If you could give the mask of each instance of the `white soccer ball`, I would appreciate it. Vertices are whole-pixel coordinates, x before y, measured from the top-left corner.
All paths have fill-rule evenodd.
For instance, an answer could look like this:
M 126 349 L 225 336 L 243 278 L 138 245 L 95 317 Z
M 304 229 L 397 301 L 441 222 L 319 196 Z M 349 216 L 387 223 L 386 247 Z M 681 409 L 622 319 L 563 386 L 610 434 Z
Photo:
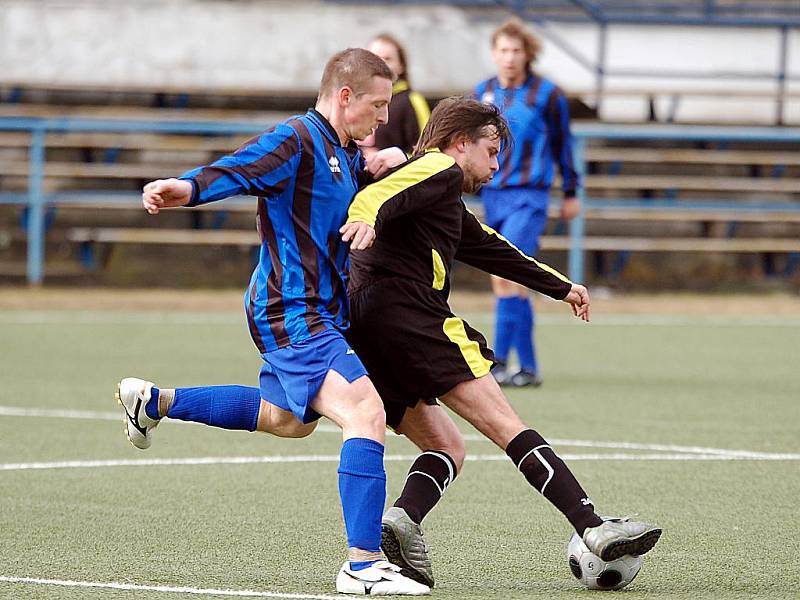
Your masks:
M 642 556 L 626 555 L 616 560 L 608 562 L 603 561 L 589 550 L 579 535 L 575 532 L 567 545 L 567 557 L 570 569 L 577 580 L 588 589 L 597 590 L 619 590 L 631 583 L 640 571 L 642 564 Z

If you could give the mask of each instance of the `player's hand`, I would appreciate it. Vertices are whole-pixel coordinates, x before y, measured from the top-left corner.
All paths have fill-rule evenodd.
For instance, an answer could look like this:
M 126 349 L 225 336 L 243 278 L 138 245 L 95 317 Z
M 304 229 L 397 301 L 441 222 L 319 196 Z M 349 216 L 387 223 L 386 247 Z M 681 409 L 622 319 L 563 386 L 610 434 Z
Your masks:
M 362 140 L 356 140 L 357 145 L 361 148 L 362 152 L 370 148 L 373 152 L 377 152 L 377 148 L 374 148 L 376 144 L 375 140 L 376 136 L 374 130 L 372 133 Z
M 342 241 L 346 242 L 350 241 L 351 250 L 363 250 L 371 247 L 375 239 L 376 235 L 374 228 L 366 222 L 360 221 L 353 221 L 355 222 L 347 223 L 338 230 L 342 235 Z
M 574 195 L 563 199 L 560 209 L 560 218 L 567 221 L 571 220 L 577 216 L 580 212 L 581 208 L 579 200 Z
M 161 209 L 183 206 L 190 202 L 192 194 L 192 184 L 188 181 L 172 178 L 164 180 L 155 180 L 145 185 L 143 189 L 142 200 L 145 210 L 152 215 L 158 214 Z
M 407 161 L 406 155 L 400 148 L 394 147 L 389 147 L 367 156 L 365 160 L 365 167 L 367 171 L 374 179 L 378 179 L 391 169 Z
M 572 284 L 571 289 L 563 301 L 569 303 L 575 316 L 587 322 L 590 320 L 590 300 L 588 291 L 585 286 L 578 284 Z

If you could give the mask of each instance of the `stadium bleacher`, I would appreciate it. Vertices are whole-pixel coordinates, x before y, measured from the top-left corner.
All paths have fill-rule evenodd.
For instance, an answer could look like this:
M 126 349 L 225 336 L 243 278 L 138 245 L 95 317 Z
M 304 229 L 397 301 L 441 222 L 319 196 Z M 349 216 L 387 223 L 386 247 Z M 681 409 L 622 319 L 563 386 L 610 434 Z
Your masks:
M 212 91 L 188 87 L 112 87 L 16 82 L 0 84 L 0 210 L 0 272 L 16 274 L 27 243 L 28 281 L 39 283 L 43 274 L 44 244 L 74 246 L 73 262 L 94 266 L 93 249 L 101 246 L 106 257 L 115 244 L 248 246 L 257 242 L 251 227 L 252 201 L 228 202 L 168 217 L 155 225 L 140 214 L 139 193 L 145 181 L 175 175 L 235 148 L 250 135 L 292 113 L 301 112 L 314 101 L 307 93 L 217 87 Z M 724 129 L 735 138 L 660 137 L 661 126 L 642 122 L 633 136 L 584 135 L 585 209 L 578 233 L 566 235 L 561 225 L 543 240 L 545 250 L 570 250 L 574 256 L 578 237 L 583 250 L 712 253 L 770 253 L 791 254 L 800 252 L 800 157 L 794 149 L 800 140 L 779 141 L 733 126 Z M 779 1 L 751 4 L 723 2 L 596 2 L 589 4 L 544 0 L 506 5 L 536 21 L 618 23 L 742 25 L 794 26 L 797 10 L 795 3 Z M 682 96 L 703 91 L 664 87 L 657 92 L 642 88 L 641 94 Z M 61 122 L 42 133 L 38 151 L 34 125 L 50 118 Z M 602 89 L 581 93 L 581 97 L 615 96 L 625 91 Z M 450 3 L 480 9 L 499 4 L 472 0 Z M 780 89 L 784 101 L 797 95 L 793 90 Z M 203 130 L 204 124 L 218 124 L 216 131 Z M 158 123 L 160 127 L 148 132 L 147 123 Z M 135 128 L 114 124 L 139 122 Z M 225 130 L 233 122 L 239 130 Z M 35 161 L 41 151 L 41 166 Z
M 649 140 L 640 130 L 638 139 L 605 140 L 602 135 L 592 137 L 586 148 L 587 167 L 584 250 L 667 252 L 800 253 L 797 231 L 800 218 L 800 160 L 782 144 L 759 141 L 707 144 L 705 148 L 693 147 L 690 142 Z M 197 164 L 208 163 L 228 149 L 235 148 L 247 135 L 215 135 L 127 132 L 62 132 L 47 133 L 42 185 L 48 203 L 61 211 L 48 231 L 48 240 L 62 240 L 79 245 L 76 253 L 88 267 L 97 264 L 91 253 L 95 245 L 104 245 L 103 256 L 116 244 L 184 244 L 248 246 L 257 242 L 246 215 L 252 212 L 252 202 L 242 201 L 216 204 L 203 210 L 220 214 L 211 222 L 213 230 L 200 229 L 200 219 L 161 221 L 156 227 L 131 213 L 139 210 L 139 191 L 143 182 L 180 173 Z M 0 134 L 0 193 L 24 203 L 32 172 L 28 152 L 31 133 L 5 131 Z M 574 244 L 566 235 L 548 235 L 543 240 L 544 250 L 567 250 Z M 90 225 L 99 210 L 105 215 L 96 226 Z M 21 242 L 18 232 L 7 232 L 6 238 Z M 709 227 L 710 223 L 728 224 L 724 227 Z M 746 230 L 731 223 L 747 223 Z M 652 230 L 654 222 L 664 225 Z

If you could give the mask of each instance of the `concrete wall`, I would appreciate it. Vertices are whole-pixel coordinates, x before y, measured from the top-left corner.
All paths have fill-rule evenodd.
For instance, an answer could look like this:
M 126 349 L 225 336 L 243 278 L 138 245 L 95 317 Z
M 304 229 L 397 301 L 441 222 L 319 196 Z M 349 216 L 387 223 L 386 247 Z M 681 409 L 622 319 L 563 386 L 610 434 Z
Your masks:
M 448 6 L 355 6 L 320 1 L 247 0 L 1 0 L 0 5 L 0 82 L 109 86 L 184 86 L 202 88 L 247 88 L 311 92 L 315 90 L 326 58 L 340 48 L 364 44 L 374 33 L 390 30 L 408 45 L 414 84 L 421 90 L 439 94 L 463 91 L 494 71 L 487 44 L 491 30 L 508 15 L 502 11 L 471 12 Z M 700 72 L 731 70 L 756 72 L 777 71 L 779 38 L 773 30 L 611 27 L 607 52 L 609 68 L 666 69 L 691 69 Z M 775 99 L 714 98 L 701 100 L 681 100 L 676 114 L 679 120 L 720 120 L 770 122 L 774 117 Z M 613 77 L 607 80 L 607 90 L 653 87 L 769 93 L 775 90 L 775 82 L 757 80 L 637 79 Z M 594 85 L 594 76 L 545 37 L 545 50 L 538 69 L 570 92 L 590 91 Z M 647 103 L 642 95 L 610 97 L 602 106 L 602 116 L 611 120 L 638 120 L 647 117 Z M 591 25 L 557 25 L 552 31 L 594 62 L 599 31 Z M 800 77 L 800 34 L 794 32 L 790 41 L 789 69 Z M 792 122 L 800 122 L 800 97 L 795 97 L 786 112 Z M 670 97 L 658 97 L 656 106 L 665 117 L 672 108 Z M 800 94 L 800 83 L 791 83 L 790 88 Z

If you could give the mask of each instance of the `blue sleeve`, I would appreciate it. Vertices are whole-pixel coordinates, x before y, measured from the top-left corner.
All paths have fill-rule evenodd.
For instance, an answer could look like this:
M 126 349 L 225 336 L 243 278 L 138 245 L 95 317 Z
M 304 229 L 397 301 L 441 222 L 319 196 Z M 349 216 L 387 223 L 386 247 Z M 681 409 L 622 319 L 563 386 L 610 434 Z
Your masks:
M 180 179 L 190 181 L 193 187 L 192 199 L 187 206 L 194 206 L 219 200 L 236 195 L 272 196 L 279 195 L 287 188 L 298 167 L 300 150 L 300 141 L 294 129 L 282 123 L 275 128 L 248 141 L 234 153 L 221 158 L 210 165 L 194 169 L 182 175 Z
M 481 99 L 486 89 L 486 82 L 484 81 L 478 84 L 472 91 L 472 93 L 467 97 L 477 100 L 481 101 Z
M 573 196 L 580 184 L 579 177 L 575 168 L 573 150 L 573 140 L 570 128 L 570 118 L 567 98 L 560 89 L 556 87 L 551 94 L 548 103 L 548 125 L 550 129 L 550 136 L 553 159 L 559 166 L 563 182 L 562 186 L 565 196 Z

